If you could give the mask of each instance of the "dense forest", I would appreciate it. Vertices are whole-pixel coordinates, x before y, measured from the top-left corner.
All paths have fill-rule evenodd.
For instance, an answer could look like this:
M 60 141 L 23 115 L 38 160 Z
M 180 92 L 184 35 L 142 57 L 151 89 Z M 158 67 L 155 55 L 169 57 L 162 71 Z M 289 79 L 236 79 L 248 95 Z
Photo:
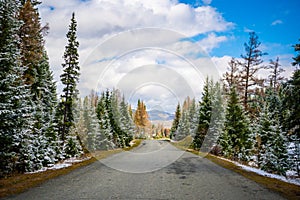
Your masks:
M 63 72 L 60 76 L 63 90 L 59 98 L 56 89 L 56 84 L 49 63 L 44 43 L 44 36 L 48 33 L 49 27 L 41 25 L 38 9 L 39 1 L 26 1 L 2 0 L 0 4 L 0 78 L 0 164 L 0 176 L 6 176 L 15 172 L 30 172 L 46 166 L 50 166 L 59 161 L 70 157 L 79 156 L 85 152 L 128 146 L 134 135 L 135 127 L 130 107 L 118 90 L 106 91 L 101 94 L 97 94 L 92 91 L 90 95 L 81 100 L 77 87 L 80 77 L 79 55 L 78 51 L 79 43 L 77 39 L 77 24 L 74 13 L 72 14 L 68 31 L 66 35 L 67 42 L 63 56 L 64 61 L 62 64 Z
M 244 44 L 245 48 L 245 53 L 241 55 L 241 58 L 232 58 L 228 65 L 228 70 L 223 76 L 223 80 L 219 81 L 214 81 L 207 78 L 205 82 L 201 99 L 197 104 L 194 99 L 187 98 L 182 105 L 178 104 L 175 114 L 175 118 L 171 130 L 171 137 L 175 140 L 180 140 L 190 135 L 193 139 L 192 146 L 194 149 L 212 153 L 217 155 L 221 155 L 227 158 L 254 166 L 268 172 L 285 175 L 287 171 L 293 171 L 299 175 L 300 153 L 299 143 L 300 141 L 300 109 L 299 105 L 300 99 L 300 71 L 298 67 L 300 66 L 300 43 L 293 46 L 298 55 L 292 59 L 295 61 L 291 64 L 297 66 L 291 78 L 286 80 L 281 74 L 284 70 L 281 66 L 278 56 L 275 60 L 270 60 L 269 65 L 264 65 L 263 58 L 266 54 L 260 50 L 260 45 L 259 38 L 255 32 L 249 33 L 249 41 Z M 260 78 L 259 75 L 260 70 L 266 70 L 270 73 L 267 78 Z
M 149 120 L 145 103 L 139 99 L 135 112 L 117 89 L 106 90 L 101 93 L 91 91 L 89 96 L 81 99 L 77 88 L 80 78 L 80 70 L 78 49 L 80 45 L 77 38 L 77 22 L 74 12 L 71 17 L 69 28 L 66 34 L 66 42 L 62 65 L 63 71 L 59 78 L 64 88 L 59 96 L 48 59 L 44 38 L 49 30 L 48 25 L 42 26 L 38 10 L 39 0 L 0 0 L 0 7 L 0 142 L 0 178 L 16 172 L 23 173 L 37 170 L 45 166 L 50 166 L 63 159 L 82 155 L 83 153 L 106 149 L 119 148 L 129 146 L 132 139 L 139 137 L 145 138 L 146 133 L 154 130 Z M 293 46 L 297 54 L 294 58 L 293 64 L 296 68 L 291 78 L 287 79 L 281 76 L 282 70 L 279 58 L 270 61 L 268 65 L 264 65 L 263 57 L 265 53 L 260 50 L 260 43 L 257 34 L 253 32 L 249 34 L 249 40 L 245 45 L 245 51 L 240 58 L 232 58 L 228 65 L 228 70 L 221 81 L 214 81 L 207 77 L 200 102 L 188 97 L 183 104 L 178 104 L 176 109 L 175 116 L 171 130 L 171 139 L 180 140 L 192 135 L 192 147 L 197 150 L 208 152 L 248 164 L 269 172 L 285 175 L 289 171 L 294 171 L 300 174 L 300 150 L 299 145 L 300 139 L 300 69 L 300 43 Z M 260 70 L 269 70 L 269 77 L 262 80 L 258 75 Z M 162 127 L 155 131 L 167 135 Z

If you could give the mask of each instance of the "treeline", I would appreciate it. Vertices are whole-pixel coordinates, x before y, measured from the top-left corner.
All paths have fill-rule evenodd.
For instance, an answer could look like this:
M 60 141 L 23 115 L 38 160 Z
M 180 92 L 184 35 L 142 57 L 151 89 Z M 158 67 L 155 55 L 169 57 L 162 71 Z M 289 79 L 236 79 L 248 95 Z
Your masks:
M 263 65 L 262 55 L 267 55 L 259 49 L 260 43 L 256 34 L 253 32 L 249 34 L 249 41 L 244 44 L 246 53 L 239 58 L 232 58 L 228 65 L 228 71 L 224 74 L 222 82 L 214 82 L 208 78 L 206 79 L 200 103 L 195 103 L 195 100 L 186 99 L 182 107 L 179 103 L 175 113 L 175 117 L 171 131 L 171 135 L 173 139 L 179 140 L 184 138 L 190 134 L 193 138 L 192 147 L 197 150 L 208 152 L 241 162 L 246 163 L 269 172 L 285 175 L 288 170 L 296 172 L 299 177 L 300 148 L 299 150 L 300 132 L 300 108 L 299 104 L 300 100 L 300 71 L 297 67 L 291 78 L 287 80 L 280 74 L 284 71 L 280 66 L 279 57 L 275 61 L 271 60 L 267 66 Z M 258 76 L 261 69 L 269 72 L 268 78 L 263 79 Z M 300 66 L 300 55 L 298 54 L 294 59 L 293 66 Z M 293 46 L 296 52 L 300 52 L 300 43 Z
M 53 78 L 53 73 L 50 69 L 47 53 L 45 49 L 43 37 L 48 33 L 49 27 L 41 25 L 37 6 L 41 3 L 36 0 L 0 0 L 0 120 L 0 177 L 6 176 L 12 173 L 18 172 L 22 173 L 36 170 L 46 166 L 50 166 L 59 161 L 67 158 L 80 155 L 84 152 L 111 148 L 128 146 L 133 137 L 135 128 L 132 117 L 128 108 L 130 107 L 116 90 L 110 91 L 108 90 L 100 95 L 93 92 L 81 101 L 77 87 L 80 75 L 79 56 L 78 51 L 79 43 L 77 39 L 77 23 L 73 12 L 68 31 L 66 35 L 67 41 L 63 57 L 64 61 L 62 64 L 63 72 L 60 76 L 63 87 L 62 94 L 57 98 L 56 84 Z

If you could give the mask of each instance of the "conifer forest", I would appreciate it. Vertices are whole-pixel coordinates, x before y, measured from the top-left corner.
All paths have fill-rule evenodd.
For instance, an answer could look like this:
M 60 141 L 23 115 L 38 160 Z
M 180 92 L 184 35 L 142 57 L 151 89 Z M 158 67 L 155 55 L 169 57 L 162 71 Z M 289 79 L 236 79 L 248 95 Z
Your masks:
M 32 172 L 72 157 L 79 157 L 85 153 L 111 149 L 129 147 L 132 140 L 139 138 L 146 139 L 159 132 L 161 137 L 167 137 L 174 141 L 181 141 L 188 137 L 192 138 L 191 148 L 223 157 L 275 174 L 286 176 L 288 172 L 293 172 L 296 176 L 300 177 L 300 40 L 290 47 L 294 49 L 293 66 L 295 67 L 291 77 L 282 76 L 284 70 L 278 56 L 269 61 L 264 60 L 264 52 L 257 33 L 250 32 L 240 57 L 232 58 L 227 66 L 227 70 L 220 80 L 213 80 L 207 76 L 205 80 L 201 97 L 186 97 L 185 101 L 174 105 L 175 115 L 169 131 L 165 128 L 152 125 L 147 112 L 146 103 L 141 99 L 134 105 L 130 105 L 120 90 L 111 88 L 103 91 L 89 91 L 89 96 L 81 97 L 78 88 L 81 71 L 78 49 L 80 45 L 80 38 L 77 34 L 76 12 L 70 16 L 70 22 L 65 37 L 66 42 L 61 67 L 60 81 L 63 87 L 59 94 L 45 46 L 45 37 L 51 29 L 48 24 L 42 25 L 38 7 L 40 0 L 0 0 L 0 178 L 16 173 Z M 267 79 L 259 76 L 261 69 L 268 72 Z

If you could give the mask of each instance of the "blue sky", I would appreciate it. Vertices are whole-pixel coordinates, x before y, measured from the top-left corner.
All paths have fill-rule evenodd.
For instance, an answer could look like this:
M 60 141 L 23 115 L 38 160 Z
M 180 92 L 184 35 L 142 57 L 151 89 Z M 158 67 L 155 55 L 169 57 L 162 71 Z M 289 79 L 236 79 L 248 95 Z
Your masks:
M 300 16 L 299 12 L 300 4 L 300 0 L 253 0 L 249 1 L 233 0 L 213 0 L 209 5 L 217 9 L 217 11 L 221 13 L 225 20 L 234 23 L 234 27 L 230 30 L 225 32 L 229 39 L 229 40 L 220 44 L 218 48 L 214 48 L 210 54 L 213 56 L 219 56 L 230 55 L 235 57 L 239 57 L 241 53 L 244 53 L 243 44 L 248 41 L 248 35 L 247 31 L 255 31 L 259 37 L 259 39 L 262 44 L 263 50 L 268 53 L 270 58 L 280 55 L 291 54 L 295 54 L 293 49 L 291 46 L 298 42 L 300 38 Z M 182 0 L 179 2 L 187 3 L 195 7 L 195 6 L 204 5 L 201 1 L 190 0 Z

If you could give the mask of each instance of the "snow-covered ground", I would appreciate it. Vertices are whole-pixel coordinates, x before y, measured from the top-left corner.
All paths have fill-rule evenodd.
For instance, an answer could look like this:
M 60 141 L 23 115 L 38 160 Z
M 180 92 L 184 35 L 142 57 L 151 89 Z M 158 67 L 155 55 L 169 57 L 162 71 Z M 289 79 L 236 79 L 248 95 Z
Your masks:
M 247 171 L 256 173 L 260 175 L 276 179 L 293 184 L 298 185 L 300 186 L 300 178 L 296 178 L 294 179 L 288 177 L 293 177 L 296 172 L 290 171 L 287 172 L 287 177 L 270 173 L 264 171 L 256 168 L 254 167 L 243 165 L 239 163 L 222 157 L 217 157 L 220 159 L 225 160 L 234 164 L 237 166 L 238 166 Z
M 82 162 L 86 160 L 92 159 L 90 158 L 92 157 L 80 158 L 72 157 L 74 158 L 70 158 L 58 163 L 48 167 L 44 167 L 36 171 L 32 172 L 28 172 L 25 174 L 30 174 L 42 172 L 48 170 L 55 170 L 68 167 L 75 163 Z

